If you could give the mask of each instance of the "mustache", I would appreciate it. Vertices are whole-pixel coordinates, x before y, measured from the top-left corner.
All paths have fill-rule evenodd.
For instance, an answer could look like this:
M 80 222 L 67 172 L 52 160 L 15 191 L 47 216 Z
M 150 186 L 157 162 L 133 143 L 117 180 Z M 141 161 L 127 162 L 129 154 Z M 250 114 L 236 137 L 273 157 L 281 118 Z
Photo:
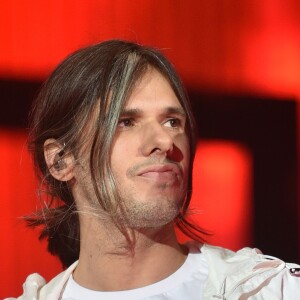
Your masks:
M 129 177 L 135 176 L 137 174 L 142 170 L 146 168 L 150 167 L 154 165 L 161 165 L 172 164 L 176 166 L 180 171 L 181 175 L 183 172 L 182 167 L 176 162 L 167 158 L 164 158 L 163 160 L 160 158 L 154 157 L 150 157 L 147 159 L 148 160 L 141 163 L 135 165 L 129 168 L 126 173 Z

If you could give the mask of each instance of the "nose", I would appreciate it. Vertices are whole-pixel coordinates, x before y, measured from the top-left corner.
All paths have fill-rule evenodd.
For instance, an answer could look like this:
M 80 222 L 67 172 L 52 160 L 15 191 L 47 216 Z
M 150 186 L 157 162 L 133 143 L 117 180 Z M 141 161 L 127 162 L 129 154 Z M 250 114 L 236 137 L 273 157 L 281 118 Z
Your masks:
M 169 131 L 161 124 L 157 123 L 154 124 L 152 123 L 143 126 L 143 130 L 141 130 L 141 152 L 143 156 L 162 155 L 167 157 L 171 155 L 173 151 L 173 138 Z

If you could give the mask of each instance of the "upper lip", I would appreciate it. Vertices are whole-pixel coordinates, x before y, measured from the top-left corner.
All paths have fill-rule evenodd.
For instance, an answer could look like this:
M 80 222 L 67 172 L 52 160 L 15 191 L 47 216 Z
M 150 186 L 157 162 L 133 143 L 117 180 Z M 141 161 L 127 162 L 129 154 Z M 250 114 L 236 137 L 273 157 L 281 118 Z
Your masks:
M 138 171 L 136 175 L 139 176 L 141 176 L 146 173 L 153 172 L 162 172 L 160 173 L 167 172 L 173 172 L 178 175 L 181 173 L 180 167 L 173 163 L 166 163 L 164 164 L 156 164 L 145 167 Z

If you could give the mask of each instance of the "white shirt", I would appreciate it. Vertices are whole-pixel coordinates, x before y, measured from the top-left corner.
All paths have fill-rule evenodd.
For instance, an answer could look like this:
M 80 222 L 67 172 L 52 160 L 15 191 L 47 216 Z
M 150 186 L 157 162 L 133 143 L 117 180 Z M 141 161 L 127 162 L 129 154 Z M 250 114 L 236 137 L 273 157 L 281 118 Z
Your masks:
M 208 275 L 208 267 L 207 262 L 203 254 L 195 247 L 191 247 L 186 260 L 182 266 L 174 273 L 162 280 L 153 284 L 140 288 L 123 291 L 105 292 L 89 290 L 81 286 L 75 282 L 72 275 L 70 277 L 66 285 L 63 295 L 62 300 L 83 300 L 87 299 L 92 300 L 170 300 L 168 299 L 177 300 L 202 300 L 203 288 Z

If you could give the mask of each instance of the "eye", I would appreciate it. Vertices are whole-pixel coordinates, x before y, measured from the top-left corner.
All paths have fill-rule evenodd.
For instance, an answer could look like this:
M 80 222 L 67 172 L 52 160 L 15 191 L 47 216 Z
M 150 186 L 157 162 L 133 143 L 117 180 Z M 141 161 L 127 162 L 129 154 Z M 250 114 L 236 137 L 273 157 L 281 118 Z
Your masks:
M 118 127 L 123 128 L 131 127 L 134 126 L 134 122 L 133 120 L 129 118 L 127 118 L 119 120 L 118 125 Z
M 181 127 L 182 123 L 180 119 L 174 118 L 170 118 L 172 119 L 168 119 L 164 124 L 166 127 L 175 128 Z

